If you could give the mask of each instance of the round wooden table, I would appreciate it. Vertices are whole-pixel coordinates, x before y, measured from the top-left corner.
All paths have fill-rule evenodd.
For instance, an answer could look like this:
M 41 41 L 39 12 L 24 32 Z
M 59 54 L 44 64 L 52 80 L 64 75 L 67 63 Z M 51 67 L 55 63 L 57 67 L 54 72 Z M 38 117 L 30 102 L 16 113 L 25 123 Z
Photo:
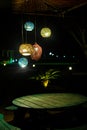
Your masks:
M 30 108 L 41 109 L 45 109 L 60 108 L 74 106 L 76 106 L 84 103 L 87 102 L 87 97 L 83 95 L 71 93 L 41 93 L 43 94 L 38 94 L 28 95 L 16 98 L 12 101 L 13 104 L 20 107 Z
M 70 122 L 72 122 L 73 113 L 71 112 L 77 113 L 79 109 L 78 110 L 78 106 L 83 104 L 87 102 L 87 97 L 79 94 L 69 93 L 44 93 L 40 94 L 36 94 L 28 95 L 16 98 L 11 102 L 15 105 L 18 106 L 19 110 L 19 111 L 17 110 L 15 114 L 15 120 L 18 121 L 16 120 L 20 121 L 21 126 L 24 122 L 24 119 L 26 111 L 27 110 L 29 110 L 30 116 L 30 122 L 32 119 L 32 123 L 29 123 L 28 121 L 27 125 L 29 128 L 30 130 L 34 125 L 35 124 L 37 124 L 37 126 L 34 126 L 38 129 L 41 128 L 45 128 L 49 127 L 53 129 L 54 127 L 58 125 L 58 126 L 62 124 L 63 127 L 68 121 L 70 125 Z M 69 118 L 67 122 L 67 117 L 69 116 L 72 115 Z M 24 128 L 25 130 L 26 128 L 26 124 Z M 50 114 L 53 112 L 54 114 Z M 75 108 L 76 110 L 72 109 Z M 58 113 L 54 113 L 56 112 L 58 112 Z M 68 111 L 69 109 L 69 113 Z M 20 116 L 20 120 L 19 118 Z M 73 124 L 75 124 L 74 122 Z M 28 109 L 25 109 L 26 108 Z M 80 114 L 81 116 L 81 113 Z M 66 115 L 68 116 L 65 116 Z M 30 127 L 31 125 L 31 128 Z

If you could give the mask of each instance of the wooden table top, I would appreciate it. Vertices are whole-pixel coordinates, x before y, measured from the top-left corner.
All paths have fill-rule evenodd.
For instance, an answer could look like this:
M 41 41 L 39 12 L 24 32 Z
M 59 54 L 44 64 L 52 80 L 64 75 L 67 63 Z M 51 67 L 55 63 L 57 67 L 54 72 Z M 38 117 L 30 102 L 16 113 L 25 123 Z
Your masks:
M 21 107 L 29 108 L 42 109 L 47 109 L 56 108 L 60 108 L 74 106 L 79 105 L 83 103 L 87 102 L 87 97 L 79 94 L 69 93 L 45 93 L 41 94 L 36 94 L 24 96 L 16 98 L 12 101 L 13 104 L 18 106 Z

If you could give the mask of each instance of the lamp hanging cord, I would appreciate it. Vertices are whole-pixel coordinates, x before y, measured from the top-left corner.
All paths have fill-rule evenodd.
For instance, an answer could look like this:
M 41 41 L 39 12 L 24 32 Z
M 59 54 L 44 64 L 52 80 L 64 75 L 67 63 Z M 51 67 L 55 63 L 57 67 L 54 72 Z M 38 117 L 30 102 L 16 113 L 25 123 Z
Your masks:
M 23 16 L 22 19 L 22 33 L 21 31 L 22 35 L 22 41 L 24 44 L 24 38 L 23 27 Z
M 36 38 L 36 15 L 35 18 L 35 43 L 37 39 Z

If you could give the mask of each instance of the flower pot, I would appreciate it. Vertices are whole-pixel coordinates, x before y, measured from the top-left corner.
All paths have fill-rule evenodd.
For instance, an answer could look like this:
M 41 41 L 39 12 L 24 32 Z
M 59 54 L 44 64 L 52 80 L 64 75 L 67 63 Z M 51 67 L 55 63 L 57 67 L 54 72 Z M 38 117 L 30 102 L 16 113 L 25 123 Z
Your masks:
M 48 80 L 43 80 L 42 83 L 43 86 L 46 87 L 48 86 L 49 80 L 47 79 Z

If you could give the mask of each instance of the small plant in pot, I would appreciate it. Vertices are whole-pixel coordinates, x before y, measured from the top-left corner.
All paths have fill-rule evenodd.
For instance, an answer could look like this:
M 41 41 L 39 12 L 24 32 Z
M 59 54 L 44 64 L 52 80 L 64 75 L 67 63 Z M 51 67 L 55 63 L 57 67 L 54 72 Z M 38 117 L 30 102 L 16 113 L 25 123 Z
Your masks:
M 40 73 L 36 76 L 31 77 L 31 79 L 33 79 L 40 80 L 42 85 L 45 87 L 49 86 L 48 85 L 51 81 L 51 79 L 57 79 L 58 77 L 59 75 L 60 77 L 60 71 L 54 69 L 50 69 L 45 72 L 43 73 Z

